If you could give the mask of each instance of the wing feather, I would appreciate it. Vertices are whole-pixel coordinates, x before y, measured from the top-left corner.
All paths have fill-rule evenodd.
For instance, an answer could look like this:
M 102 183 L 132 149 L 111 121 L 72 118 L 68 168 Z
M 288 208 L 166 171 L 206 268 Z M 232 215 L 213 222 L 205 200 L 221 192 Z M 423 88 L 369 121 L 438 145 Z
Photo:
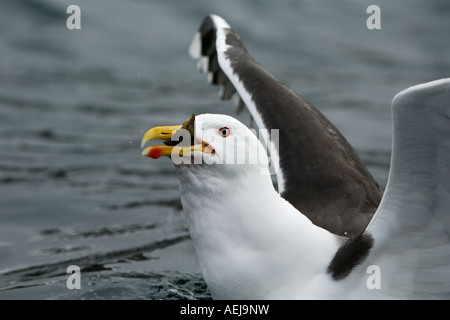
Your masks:
M 237 90 L 239 111 L 245 103 L 258 127 L 279 135 L 269 136 L 271 142 L 263 141 L 266 145 L 271 146 L 270 150 L 273 172 L 277 175 L 279 193 L 316 224 L 336 234 L 348 236 L 356 235 L 362 232 L 372 217 L 381 199 L 381 190 L 356 153 L 337 128 L 332 125 L 325 116 L 291 89 L 260 66 L 248 52 L 241 40 L 224 19 L 213 14 L 205 18 L 194 38 L 189 51 L 192 58 L 210 62 L 206 67 L 201 62 L 201 70 L 211 73 L 212 84 L 221 86 L 220 99 L 229 100 Z
M 372 234 L 375 243 L 370 256 L 371 262 L 379 265 L 381 272 L 381 288 L 384 296 L 411 298 L 450 298 L 450 77 L 415 86 L 401 92 L 394 97 L 392 104 L 393 126 L 393 144 L 391 166 L 387 188 L 379 208 L 367 229 Z

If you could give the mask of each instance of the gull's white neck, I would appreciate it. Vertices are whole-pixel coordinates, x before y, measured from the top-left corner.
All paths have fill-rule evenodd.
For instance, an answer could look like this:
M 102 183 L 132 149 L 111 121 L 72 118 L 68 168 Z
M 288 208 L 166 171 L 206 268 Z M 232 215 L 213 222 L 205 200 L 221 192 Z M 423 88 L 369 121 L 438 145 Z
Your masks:
M 323 229 L 316 226 L 276 192 L 269 175 L 261 174 L 259 167 L 246 166 L 237 171 L 227 169 L 226 165 L 188 165 L 177 167 L 180 179 L 181 197 L 188 227 L 198 255 L 204 278 L 214 298 L 219 299 L 281 299 L 294 296 L 290 288 L 295 288 L 295 296 L 308 296 L 308 291 L 314 291 L 311 287 L 330 278 L 325 270 L 339 246 L 336 236 Z

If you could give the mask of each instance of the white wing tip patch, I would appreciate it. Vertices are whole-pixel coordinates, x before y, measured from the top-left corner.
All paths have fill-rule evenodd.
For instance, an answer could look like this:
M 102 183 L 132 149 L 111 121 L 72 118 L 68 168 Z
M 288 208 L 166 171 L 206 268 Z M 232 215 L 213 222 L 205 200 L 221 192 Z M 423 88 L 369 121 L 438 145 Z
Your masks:
M 217 15 L 213 14 L 210 15 L 210 16 L 214 23 L 214 26 L 215 24 L 217 30 L 223 28 L 231 28 L 229 24 L 221 17 Z
M 197 67 L 200 72 L 204 73 L 208 72 L 209 60 L 210 59 L 206 56 L 200 56 L 197 65 Z
M 196 32 L 196 33 L 189 47 L 188 52 L 191 58 L 194 59 L 199 59 L 201 56 L 201 36 L 200 32 Z
M 201 58 L 202 44 L 201 33 L 199 30 L 194 36 L 193 40 L 192 40 L 188 50 L 189 55 L 191 58 L 196 60 Z M 231 28 L 229 24 L 221 17 L 213 14 L 211 14 L 210 17 L 213 21 L 216 29 L 217 30 L 225 28 Z M 204 68 L 200 69 L 204 71 Z
M 212 72 L 208 72 L 207 80 L 209 84 L 213 84 L 214 73 Z

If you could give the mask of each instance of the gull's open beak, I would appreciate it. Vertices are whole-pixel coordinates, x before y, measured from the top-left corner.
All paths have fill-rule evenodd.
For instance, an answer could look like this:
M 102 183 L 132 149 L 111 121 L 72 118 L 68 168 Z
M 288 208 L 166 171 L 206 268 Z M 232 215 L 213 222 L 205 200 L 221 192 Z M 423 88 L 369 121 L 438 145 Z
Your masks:
M 149 141 L 156 140 L 163 140 L 166 145 L 155 145 L 147 147 L 143 151 L 141 155 L 157 159 L 163 156 L 172 156 L 170 155 L 185 156 L 194 151 L 199 151 L 212 154 L 216 151 L 207 143 L 200 140 L 194 139 L 194 127 L 195 115 L 192 115 L 183 125 L 173 126 L 167 126 L 155 127 L 147 131 L 142 138 L 141 148 L 145 146 Z M 171 137 L 180 129 L 183 129 L 189 132 L 191 140 L 191 145 L 182 147 L 175 145 L 180 143 L 180 141 L 171 141 Z
M 143 148 L 149 141 L 156 140 L 170 140 L 172 136 L 176 131 L 182 127 L 181 125 L 176 125 L 178 126 L 166 126 L 156 127 L 152 128 L 145 133 L 142 139 L 141 144 L 141 148 Z

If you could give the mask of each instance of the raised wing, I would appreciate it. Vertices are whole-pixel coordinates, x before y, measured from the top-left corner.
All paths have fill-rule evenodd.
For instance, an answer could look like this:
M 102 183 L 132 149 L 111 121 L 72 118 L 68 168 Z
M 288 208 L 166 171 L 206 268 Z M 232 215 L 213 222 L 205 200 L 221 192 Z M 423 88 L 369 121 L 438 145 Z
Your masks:
M 391 165 L 388 183 L 381 204 L 367 230 L 374 237 L 374 246 L 370 254 L 368 263 L 378 265 L 381 272 L 381 284 L 379 292 L 384 296 L 408 298 L 450 298 L 450 77 L 412 87 L 397 94 L 392 102 L 393 124 L 393 145 Z
M 278 139 L 266 139 L 271 148 L 271 158 L 277 177 L 279 193 L 316 224 L 338 235 L 351 236 L 356 235 L 364 230 L 378 206 L 382 192 L 356 153 L 339 131 L 329 122 L 327 118 L 308 102 L 260 66 L 247 51 L 239 37 L 222 17 L 211 15 L 204 19 L 189 49 L 191 57 L 198 60 L 198 68 L 207 74 L 210 84 L 221 85 L 220 98 L 228 101 L 237 90 L 239 97 L 239 109 L 245 103 L 259 128 L 278 134 Z

